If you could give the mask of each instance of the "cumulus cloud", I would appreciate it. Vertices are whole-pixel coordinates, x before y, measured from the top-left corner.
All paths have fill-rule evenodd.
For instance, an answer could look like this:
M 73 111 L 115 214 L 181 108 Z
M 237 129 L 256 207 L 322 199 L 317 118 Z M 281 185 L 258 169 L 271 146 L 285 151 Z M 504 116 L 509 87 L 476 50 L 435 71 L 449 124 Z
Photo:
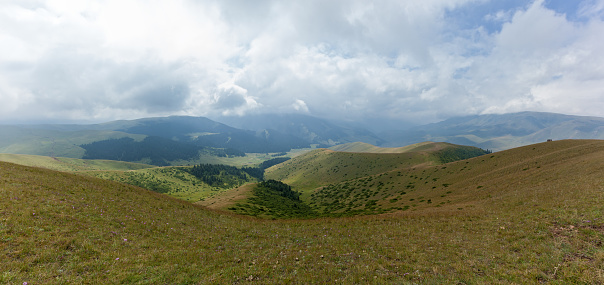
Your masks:
M 371 2 L 359 0 L 286 2 L 269 0 L 257 1 L 141 1 L 76 1 L 55 0 L 9 1 L 0 2 L 0 106 L 0 120 L 105 120 L 164 115 L 243 115 L 247 113 L 296 111 L 329 118 L 349 120 L 401 120 L 422 123 L 459 115 L 530 110 L 604 116 L 602 105 L 604 78 L 604 46 L 599 38 L 604 32 L 604 0 L 584 0 L 570 8 L 543 0 L 506 2 L 477 0 L 383 1 Z
M 297 99 L 296 99 L 292 106 L 296 111 L 307 113 L 309 112 L 309 110 L 306 104 L 303 100 Z

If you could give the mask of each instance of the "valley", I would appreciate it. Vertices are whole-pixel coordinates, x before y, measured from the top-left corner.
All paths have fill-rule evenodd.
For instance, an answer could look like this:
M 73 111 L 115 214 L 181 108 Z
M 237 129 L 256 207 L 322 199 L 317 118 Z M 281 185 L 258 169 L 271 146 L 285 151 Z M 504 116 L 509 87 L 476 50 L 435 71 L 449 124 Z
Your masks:
M 315 188 L 295 183 L 297 175 L 286 175 L 285 166 L 313 159 L 322 165 L 334 160 L 322 160 L 330 151 L 320 150 L 303 155 L 268 169 L 267 176 L 280 172 L 291 181 L 293 191 L 299 187 L 325 213 L 337 214 L 362 209 L 366 213 L 395 207 L 394 211 L 378 215 L 361 215 L 356 217 L 270 220 L 225 213 L 129 185 L 87 176 L 0 162 L 0 250 L 5 258 L 0 264 L 0 282 L 4 284 L 111 283 L 301 283 L 569 283 L 601 283 L 604 270 L 603 228 L 604 170 L 604 142 L 597 140 L 567 140 L 542 143 L 443 164 L 434 162 L 421 165 L 404 164 L 405 160 L 418 159 L 410 153 L 396 164 L 393 158 L 380 160 L 386 167 L 372 166 L 368 175 L 358 177 L 352 172 L 344 180 L 334 179 Z M 229 199 L 248 201 L 253 190 L 249 188 L 232 193 Z M 303 169 L 310 178 L 323 170 Z M 346 164 L 346 155 L 339 160 Z
M 199 118 L 173 117 L 83 126 L 43 126 L 47 130 L 19 128 L 0 138 L 0 147 L 30 154 L 0 153 L 0 235 L 0 250 L 7 259 L 0 263 L 1 284 L 120 283 L 229 283 L 256 282 L 263 284 L 286 283 L 539 283 L 604 283 L 603 214 L 604 182 L 604 140 L 555 140 L 498 151 L 448 143 L 426 141 L 403 146 L 384 147 L 350 139 L 360 134 L 376 142 L 376 137 L 344 128 L 338 136 L 343 140 L 328 146 L 326 137 L 299 145 L 287 138 L 287 130 L 250 133 Z M 235 138 L 234 142 L 269 140 L 287 142 L 279 146 L 264 144 L 266 152 L 243 152 L 223 143 Z M 223 132 L 227 134 L 214 141 L 199 137 Z M 300 134 L 300 124 L 288 132 Z M 335 125 L 315 124 L 328 129 Z
M 342 147 L 346 147 L 355 152 L 368 152 L 366 143 L 387 152 L 430 141 L 472 146 L 493 151 L 499 151 L 541 142 L 551 139 L 557 140 L 570 139 L 604 139 L 604 118 L 536 112 L 519 112 L 521 113 L 481 115 L 451 118 L 440 122 L 409 126 L 402 126 L 398 129 L 386 130 L 377 125 L 335 122 L 325 119 L 299 114 L 272 114 L 226 117 L 219 117 L 214 120 L 205 117 L 173 116 L 114 121 L 97 124 L 64 124 L 0 125 L 0 153 L 40 155 L 53 157 L 86 158 L 127 161 L 161 166 L 211 163 L 225 157 L 235 161 L 238 157 L 271 153 L 290 152 L 297 149 L 328 148 L 345 151 Z
M 0 0 L 0 285 L 123 284 L 127 285 L 250 284 L 381 284 L 404 285 L 429 284 L 604 284 L 604 0 L 259 1 L 130 1 Z

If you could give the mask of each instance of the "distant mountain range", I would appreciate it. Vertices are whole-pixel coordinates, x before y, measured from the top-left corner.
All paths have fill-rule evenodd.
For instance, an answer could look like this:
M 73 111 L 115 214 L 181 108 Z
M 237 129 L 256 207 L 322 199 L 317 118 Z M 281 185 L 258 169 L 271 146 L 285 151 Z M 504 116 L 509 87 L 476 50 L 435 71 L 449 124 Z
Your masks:
M 399 130 L 379 133 L 379 136 L 388 142 L 381 145 L 393 147 L 407 145 L 426 141 L 447 142 L 456 144 L 467 145 L 498 151 L 541 142 L 551 139 L 555 140 L 568 139 L 604 139 L 604 118 L 597 117 L 575 116 L 551 113 L 533 112 L 523 112 L 497 115 L 481 115 L 452 118 L 441 122 L 419 126 L 403 131 Z
M 201 151 L 215 155 L 240 155 L 244 153 L 277 153 L 311 146 L 328 147 L 355 142 L 360 142 L 382 147 L 400 147 L 428 141 L 474 146 L 495 151 L 503 150 L 553 139 L 604 139 L 604 118 L 576 116 L 549 113 L 523 112 L 500 115 L 481 115 L 461 117 L 406 129 L 375 133 L 364 128 L 346 126 L 327 120 L 301 114 L 270 114 L 220 118 L 222 123 L 203 117 L 177 116 L 116 121 L 99 124 L 81 125 L 0 125 L 0 152 L 76 158 L 86 157 L 111 159 L 129 157 L 129 161 L 159 164 L 170 164 L 171 159 L 190 160 L 192 155 Z M 110 153 L 115 150 L 132 153 L 133 149 L 139 150 L 138 156 Z M 138 159 L 152 152 L 154 157 L 147 159 Z M 188 151 L 175 153 L 174 149 L 185 149 Z
M 257 130 L 270 129 L 301 138 L 312 144 L 318 144 L 322 147 L 328 147 L 344 143 L 361 142 L 377 145 L 385 144 L 385 141 L 372 132 L 364 128 L 360 127 L 350 128 L 328 120 L 300 114 L 264 114 L 260 115 L 253 115 L 238 117 L 223 117 L 216 119 L 227 124 L 239 128 L 251 130 Z
M 173 117 L 149 118 L 134 120 L 115 121 L 101 124 L 81 125 L 0 125 L 0 152 L 7 153 L 29 154 L 78 158 L 117 159 L 129 157 L 126 161 L 136 161 L 163 165 L 174 159 L 185 160 L 193 159 L 189 154 L 205 150 L 212 154 L 225 155 L 237 153 L 262 153 L 285 152 L 293 149 L 310 147 L 310 143 L 298 137 L 268 129 L 253 131 L 234 128 L 203 117 L 191 117 L 171 116 Z M 137 159 L 146 156 L 152 152 L 151 161 Z M 132 156 L 123 154 L 136 152 L 140 154 Z M 216 149 L 228 150 L 225 152 L 215 152 Z M 183 155 L 182 148 L 187 150 Z M 117 154 L 111 152 L 122 152 Z

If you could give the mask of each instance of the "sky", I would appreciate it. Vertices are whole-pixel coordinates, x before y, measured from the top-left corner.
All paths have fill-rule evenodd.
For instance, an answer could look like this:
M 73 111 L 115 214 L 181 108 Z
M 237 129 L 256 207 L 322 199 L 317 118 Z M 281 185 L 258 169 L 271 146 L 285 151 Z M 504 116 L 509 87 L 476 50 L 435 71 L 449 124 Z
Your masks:
M 237 116 L 266 113 L 298 113 L 330 119 L 352 121 L 428 123 L 465 115 L 536 111 L 604 117 L 604 0 L 393 0 L 306 0 L 302 1 L 240 0 L 116 0 L 96 1 L 46 0 L 0 0 L 0 123 L 53 122 L 85 123 L 168 115 L 214 116 Z

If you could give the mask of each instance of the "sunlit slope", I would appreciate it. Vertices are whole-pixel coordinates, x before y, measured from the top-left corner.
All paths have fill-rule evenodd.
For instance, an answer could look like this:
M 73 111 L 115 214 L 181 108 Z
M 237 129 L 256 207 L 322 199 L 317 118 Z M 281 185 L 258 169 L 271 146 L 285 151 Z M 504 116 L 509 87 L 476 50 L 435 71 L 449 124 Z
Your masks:
M 0 126 L 0 153 L 27 154 L 48 156 L 55 157 L 61 157 L 82 158 L 86 151 L 79 145 L 90 143 L 95 141 L 128 137 L 138 140 L 141 140 L 146 136 L 142 135 L 132 134 L 116 131 L 96 131 L 90 130 L 68 131 L 49 129 L 37 129 L 20 126 Z
M 408 146 L 392 148 L 387 148 L 375 146 L 367 143 L 359 142 L 354 142 L 335 146 L 328 148 L 331 150 L 343 152 L 349 152 L 372 153 L 401 153 L 417 151 L 427 151 L 431 150 L 436 151 L 447 147 L 451 147 L 453 145 L 448 143 L 430 142 L 425 142 L 414 144 Z
M 93 171 L 79 172 L 78 174 L 90 176 L 137 186 L 160 193 L 166 194 L 170 196 L 192 202 L 197 202 L 229 189 L 251 182 L 257 182 L 258 180 L 248 175 L 244 178 L 225 174 L 216 175 L 216 177 L 222 179 L 224 183 L 214 185 L 210 185 L 199 178 L 186 171 L 187 167 L 157 167 L 130 171 Z
M 0 253 L 3 257 L 0 261 L 0 283 L 4 284 L 113 283 L 135 283 L 144 280 L 148 283 L 196 283 L 208 278 L 217 278 L 227 257 L 221 253 L 204 250 L 221 245 L 209 241 L 212 237 L 223 236 L 227 231 L 225 225 L 236 226 L 245 222 L 201 210 L 191 204 L 143 189 L 105 180 L 0 162 Z M 208 264 L 205 260 L 212 260 L 218 256 L 223 256 L 221 263 Z M 185 266 L 178 267 L 177 262 Z
M 246 200 L 252 196 L 251 192 L 256 183 L 252 183 L 226 191 L 219 192 L 212 196 L 212 198 L 204 200 L 194 203 L 211 209 L 217 209 L 227 211 L 229 207 L 231 207 L 236 204 L 240 202 L 246 202 Z
M 265 176 L 268 179 L 279 180 L 295 187 L 297 191 L 307 191 L 323 185 L 380 173 L 394 169 L 405 168 L 411 166 L 425 163 L 432 164 L 435 159 L 428 153 L 379 154 L 371 153 L 355 153 L 337 152 L 325 149 L 319 149 L 297 157 L 283 163 L 267 169 Z
M 217 176 L 227 183 L 219 185 L 210 185 L 186 171 L 187 167 L 159 167 L 151 165 L 109 160 L 94 160 L 31 155 L 13 154 L 0 154 L 0 161 L 10 162 L 22 165 L 38 167 L 54 170 L 74 173 L 125 183 L 193 202 L 210 197 L 227 189 L 251 182 L 257 182 L 257 179 L 251 178 L 231 177 L 222 174 Z M 254 156 L 250 158 L 258 159 Z
M 104 180 L 0 162 L 0 284 L 212 284 L 228 284 L 252 282 L 260 284 L 402 284 L 529 284 L 542 283 L 565 284 L 600 284 L 604 282 L 604 250 L 601 245 L 604 238 L 604 195 L 602 155 L 603 143 L 599 141 L 559 142 L 515 150 L 517 155 L 533 154 L 539 165 L 525 165 L 527 159 L 516 156 L 494 156 L 492 165 L 484 164 L 482 174 L 450 185 L 468 191 L 451 201 L 455 206 L 425 207 L 393 214 L 358 218 L 278 221 L 260 220 L 208 211 L 188 203 L 138 188 Z M 454 175 L 446 171 L 474 174 L 479 164 L 462 170 L 465 162 L 439 166 L 438 174 Z M 478 189 L 476 184 L 488 181 L 490 176 L 492 183 Z M 491 157 L 474 159 L 482 163 Z
M 476 156 L 486 152 L 475 147 L 461 146 L 445 143 L 432 143 L 428 142 L 399 149 L 399 153 L 380 152 L 376 153 L 368 152 L 353 152 L 335 151 L 327 149 L 320 149 L 301 155 L 267 170 L 265 177 L 269 179 L 279 180 L 291 185 L 298 191 L 306 192 L 317 187 L 324 185 L 386 172 L 388 171 L 404 169 L 421 165 L 431 165 L 440 164 L 444 161 Z M 356 149 L 363 148 L 376 150 L 376 147 L 358 142 Z
M 438 166 L 424 166 L 408 169 L 391 171 L 354 180 L 329 185 L 318 190 L 311 195 L 310 202 L 312 206 L 319 208 L 328 213 L 372 213 L 397 210 L 410 210 L 429 209 L 430 211 L 461 210 L 471 207 L 482 207 L 486 204 L 500 202 L 500 206 L 512 203 L 541 205 L 542 194 L 566 196 L 570 194 L 564 192 L 568 187 L 577 185 L 594 189 L 604 190 L 604 141 L 596 140 L 568 140 L 537 144 Z M 516 196 L 526 197 L 525 201 L 510 200 Z
M 0 161 L 10 162 L 27 166 L 41 167 L 53 170 L 70 172 L 87 171 L 110 170 L 115 170 L 122 171 L 142 169 L 155 167 L 155 166 L 143 164 L 118 161 L 104 160 L 89 160 L 60 157 L 53 157 L 32 155 L 14 154 L 6 154 L 0 153 Z

